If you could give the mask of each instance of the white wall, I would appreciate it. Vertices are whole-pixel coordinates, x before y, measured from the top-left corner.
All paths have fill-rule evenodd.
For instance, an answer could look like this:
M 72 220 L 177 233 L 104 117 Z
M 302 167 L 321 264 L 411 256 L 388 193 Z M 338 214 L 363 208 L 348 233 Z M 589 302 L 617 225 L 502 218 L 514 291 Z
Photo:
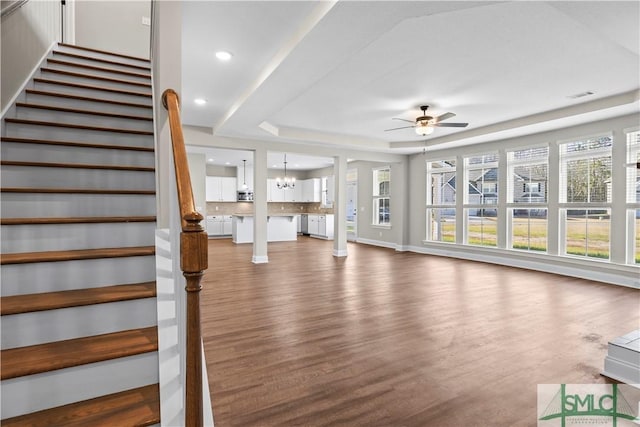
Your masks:
M 30 1 L 14 12 L 2 18 L 0 29 L 0 73 L 2 77 L 0 83 L 0 97 L 1 108 L 2 112 L 18 92 L 47 52 L 53 43 L 61 39 L 61 9 L 60 2 L 54 1 Z
M 75 4 L 75 43 L 81 46 L 118 53 L 141 58 L 150 58 L 150 26 L 142 23 L 143 17 L 151 18 L 151 0 L 129 1 L 101 1 L 77 0 Z
M 196 210 L 206 218 L 206 173 L 207 167 L 205 154 L 199 153 L 187 153 L 193 194 L 196 207 Z M 204 227 L 207 226 L 204 222 L 200 224 Z

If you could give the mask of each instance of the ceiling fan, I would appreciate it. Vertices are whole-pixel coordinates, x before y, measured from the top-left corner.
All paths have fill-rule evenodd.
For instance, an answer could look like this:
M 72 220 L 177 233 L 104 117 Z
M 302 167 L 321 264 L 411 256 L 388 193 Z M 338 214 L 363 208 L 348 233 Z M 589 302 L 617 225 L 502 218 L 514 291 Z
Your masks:
M 448 112 L 436 117 L 426 115 L 426 111 L 430 107 L 427 105 L 419 107 L 422 111 L 422 116 L 417 117 L 414 121 L 398 118 L 392 118 L 392 120 L 399 120 L 411 123 L 414 125 L 388 129 L 384 131 L 390 131 L 409 128 L 414 128 L 418 135 L 425 136 L 433 133 L 435 127 L 464 127 L 468 126 L 468 123 L 441 123 L 445 120 L 455 116 L 455 113 Z

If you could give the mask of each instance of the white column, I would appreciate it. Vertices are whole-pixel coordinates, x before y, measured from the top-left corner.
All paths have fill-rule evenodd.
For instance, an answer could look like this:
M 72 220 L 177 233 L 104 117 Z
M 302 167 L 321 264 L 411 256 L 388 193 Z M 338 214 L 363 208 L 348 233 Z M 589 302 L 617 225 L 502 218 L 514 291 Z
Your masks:
M 336 156 L 334 159 L 334 216 L 334 222 L 335 226 L 334 235 L 334 244 L 333 255 L 337 257 L 343 257 L 347 256 L 347 239 L 346 216 L 346 192 L 347 160 L 345 156 Z
M 254 168 L 253 181 L 254 197 L 254 233 L 253 252 L 252 263 L 268 263 L 267 246 L 267 215 L 268 211 L 267 204 L 267 150 L 263 147 L 258 147 L 254 153 Z

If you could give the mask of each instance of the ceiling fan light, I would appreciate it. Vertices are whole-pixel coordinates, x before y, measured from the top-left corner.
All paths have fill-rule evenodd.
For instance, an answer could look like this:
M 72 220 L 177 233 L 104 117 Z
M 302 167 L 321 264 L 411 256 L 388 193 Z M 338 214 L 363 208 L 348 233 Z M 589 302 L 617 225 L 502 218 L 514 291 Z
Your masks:
M 432 134 L 434 130 L 433 126 L 431 126 L 427 124 L 420 124 L 415 127 L 415 132 L 419 135 L 424 136 Z

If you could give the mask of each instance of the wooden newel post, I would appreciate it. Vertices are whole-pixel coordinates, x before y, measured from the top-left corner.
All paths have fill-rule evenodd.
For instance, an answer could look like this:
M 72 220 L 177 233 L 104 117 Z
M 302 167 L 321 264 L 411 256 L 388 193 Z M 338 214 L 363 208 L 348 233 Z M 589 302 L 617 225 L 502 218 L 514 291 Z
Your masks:
M 202 288 L 201 280 L 208 264 L 207 255 L 208 251 L 207 246 L 208 238 L 200 223 L 203 218 L 199 213 L 194 212 L 185 218 L 188 225 L 181 235 L 181 268 L 186 281 L 185 289 L 187 293 L 186 305 L 187 309 L 186 318 L 186 397 L 185 422 L 187 427 L 201 427 L 203 423 L 202 370 L 201 328 L 200 321 L 200 292 Z

